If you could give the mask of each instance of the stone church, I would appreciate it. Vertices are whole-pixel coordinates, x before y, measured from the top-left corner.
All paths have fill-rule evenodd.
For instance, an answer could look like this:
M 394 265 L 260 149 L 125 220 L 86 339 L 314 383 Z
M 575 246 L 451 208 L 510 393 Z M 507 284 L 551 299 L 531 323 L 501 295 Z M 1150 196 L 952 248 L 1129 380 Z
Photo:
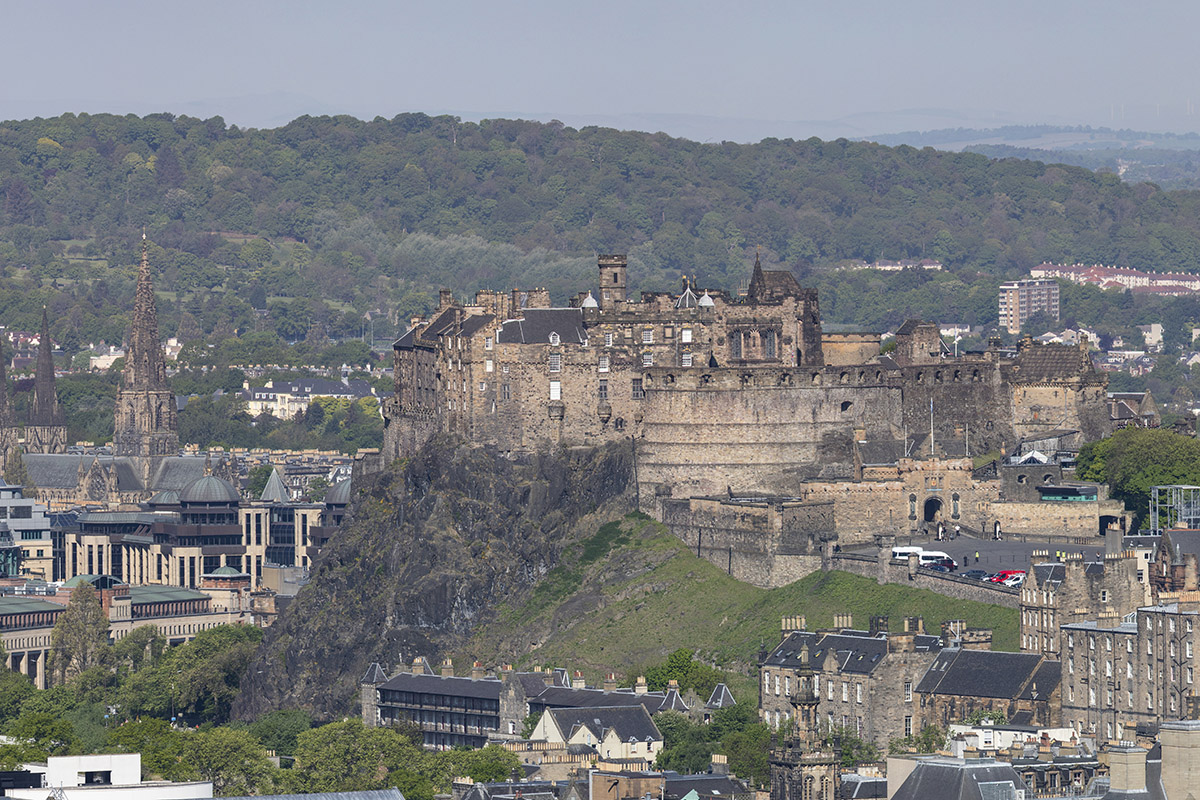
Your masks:
M 48 321 L 44 310 L 30 420 L 22 431 L 12 423 L 5 389 L 0 389 L 0 438 L 7 453 L 17 452 L 38 499 L 58 509 L 77 505 L 132 508 L 163 490 L 179 491 L 197 479 L 209 474 L 236 481 L 238 469 L 231 457 L 212 462 L 211 457 L 180 455 L 176 401 L 167 383 L 163 349 L 159 337 L 155 297 L 147 247 L 143 244 L 127 358 L 115 404 L 115 429 L 112 453 L 68 453 L 66 431 L 56 397 Z M 4 387 L 3 375 L 0 371 L 0 387 Z

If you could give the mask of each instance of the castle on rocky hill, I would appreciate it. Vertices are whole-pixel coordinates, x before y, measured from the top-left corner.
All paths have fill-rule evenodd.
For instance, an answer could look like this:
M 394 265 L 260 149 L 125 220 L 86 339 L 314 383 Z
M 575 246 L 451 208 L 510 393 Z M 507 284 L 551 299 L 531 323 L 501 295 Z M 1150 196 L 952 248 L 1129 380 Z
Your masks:
M 385 459 L 411 453 L 435 432 L 446 431 L 508 451 L 532 450 L 549 445 L 589 445 L 630 437 L 635 443 L 641 505 L 650 511 L 656 496 L 684 497 L 730 491 L 798 496 L 800 482 L 812 479 L 862 479 L 863 465 L 882 452 L 900 458 L 949 457 L 993 451 L 1013 452 L 1019 442 L 1053 437 L 1069 446 L 1105 436 L 1110 430 L 1105 377 L 1093 369 L 1084 346 L 1025 344 L 1005 350 L 994 340 L 985 352 L 948 353 L 935 324 L 910 321 L 898 330 L 894 352 L 881 355 L 879 333 L 823 330 L 816 291 L 800 287 L 790 272 L 763 270 L 757 258 L 745 296 L 694 287 L 685 279 L 679 294 L 643 293 L 639 301 L 627 297 L 627 261 L 623 255 L 598 258 L 598 290 L 581 292 L 565 307 L 552 307 L 547 291 L 478 292 L 472 304 L 461 304 L 446 290 L 433 317 L 416 324 L 395 343 L 395 396 L 385 402 Z

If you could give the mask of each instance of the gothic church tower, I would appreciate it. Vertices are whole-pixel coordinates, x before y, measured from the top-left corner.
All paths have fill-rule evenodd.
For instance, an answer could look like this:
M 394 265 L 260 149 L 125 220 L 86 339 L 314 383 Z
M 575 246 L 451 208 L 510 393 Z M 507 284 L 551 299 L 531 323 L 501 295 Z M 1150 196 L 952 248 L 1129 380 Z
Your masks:
M 148 488 L 156 467 L 163 457 L 178 455 L 179 445 L 175 398 L 166 381 L 164 354 L 159 340 L 156 306 L 146 243 L 143 236 L 142 254 L 136 290 L 133 318 L 125 365 L 115 407 L 114 455 L 133 458 L 144 486 Z
M 66 429 L 57 400 L 53 356 L 53 346 L 49 334 L 47 309 L 43 306 L 43 315 L 35 373 L 35 379 L 31 403 L 29 424 L 25 427 L 25 453 L 65 453 L 67 448 Z

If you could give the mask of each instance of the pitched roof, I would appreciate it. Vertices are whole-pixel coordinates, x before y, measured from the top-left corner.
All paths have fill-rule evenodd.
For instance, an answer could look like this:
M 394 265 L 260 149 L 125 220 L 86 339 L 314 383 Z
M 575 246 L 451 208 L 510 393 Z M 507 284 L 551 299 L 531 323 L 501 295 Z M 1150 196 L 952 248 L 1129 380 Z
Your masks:
M 1019 773 L 1015 771 L 1011 765 L 990 759 L 974 759 L 968 760 L 934 757 L 922 759 L 893 796 L 892 800 L 928 800 L 933 797 L 942 800 L 1015 800 L 1019 796 L 1023 796 L 1027 788 Z
M 670 710 L 682 712 L 686 712 L 690 709 L 682 699 L 679 693 L 676 689 L 672 688 L 667 690 L 666 694 L 661 703 L 655 711 L 655 713 Z
M 390 788 L 389 789 L 334 792 L 322 792 L 302 794 L 260 795 L 254 796 L 241 796 L 226 798 L 226 800 L 406 800 L 398 788 Z
M 364 675 L 360 681 L 360 684 L 372 684 L 372 685 L 384 683 L 387 681 L 386 673 L 378 662 L 372 662 L 368 667 Z
M 386 690 L 404 691 L 453 696 L 498 699 L 503 685 L 499 679 L 474 679 L 467 677 L 442 677 L 437 675 L 415 674 L 408 672 L 401 672 L 383 684 L 380 688 Z
M 1066 379 L 1093 372 L 1094 368 L 1088 355 L 1078 347 L 1073 345 L 1049 344 L 1021 348 L 1016 360 L 1018 378 L 1028 381 Z
M 287 503 L 290 499 L 290 494 L 279 475 L 278 470 L 272 469 L 269 477 L 260 496 L 260 500 L 265 502 L 280 503 Z
M 663 737 L 643 705 L 628 705 L 624 706 L 563 708 L 550 709 L 546 711 L 566 739 L 581 727 L 588 729 L 597 740 L 602 739 L 609 730 L 613 731 L 621 741 L 661 741 Z
M 1016 699 L 1037 672 L 1042 660 L 1041 654 L 947 648 L 941 651 L 917 686 L 917 692 L 947 695 Z
M 524 309 L 522 318 L 505 321 L 496 337 L 496 342 L 526 344 L 549 344 L 551 333 L 557 333 L 563 343 L 580 344 L 588 338 L 584 329 L 582 309 L 577 308 L 551 308 L 547 309 Z
M 723 683 L 718 683 L 715 687 L 709 699 L 705 705 L 706 708 L 714 709 L 723 708 L 736 705 L 736 701 L 727 686 Z
M 797 668 L 801 665 L 801 647 L 807 643 L 810 661 L 817 669 L 830 651 L 835 655 L 839 671 L 846 673 L 869 674 L 880 664 L 887 652 L 887 639 L 883 636 L 871 636 L 865 633 L 823 633 L 800 631 L 789 634 L 768 656 L 763 665 Z M 931 652 L 940 648 L 940 638 L 930 635 L 918 635 L 913 642 L 917 651 Z

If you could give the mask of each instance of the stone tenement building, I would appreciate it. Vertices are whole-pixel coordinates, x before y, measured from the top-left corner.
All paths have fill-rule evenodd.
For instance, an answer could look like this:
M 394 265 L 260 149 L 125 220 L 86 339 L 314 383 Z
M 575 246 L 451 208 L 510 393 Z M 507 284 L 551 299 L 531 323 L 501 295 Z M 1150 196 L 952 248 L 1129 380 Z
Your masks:
M 919 732 L 919 700 L 913 692 L 943 646 L 940 637 L 925 634 L 920 619 L 905 620 L 905 631 L 891 634 L 886 629 L 886 618 L 874 618 L 870 630 L 854 630 L 851 615 L 835 615 L 835 630 L 811 632 L 803 629 L 804 621 L 784 619 L 783 640 L 760 660 L 760 711 L 763 721 L 776 729 L 800 722 L 810 674 L 817 721 L 824 725 L 847 728 L 864 739 L 886 747 L 888 741 Z
M 395 395 L 385 403 L 385 459 L 410 453 L 435 432 L 448 431 L 507 451 L 533 449 L 551 444 L 596 444 L 626 437 L 635 438 L 640 503 L 652 512 L 659 497 L 713 496 L 730 490 L 799 497 L 804 479 L 861 479 L 865 452 L 893 447 L 910 457 L 996 450 L 1015 452 L 1016 443 L 1067 431 L 1076 441 L 1100 438 L 1110 430 L 1105 377 L 1095 371 L 1082 347 L 1025 343 L 1016 352 L 998 347 L 954 357 L 946 353 L 936 325 L 911 322 L 899 329 L 895 353 L 880 356 L 878 336 L 822 331 L 816 291 L 800 287 L 790 273 L 763 270 L 756 261 L 745 297 L 684 285 L 680 294 L 643 293 L 640 302 L 627 297 L 627 265 L 622 255 L 599 258 L 599 294 L 581 292 L 567 307 L 552 308 L 546 292 L 479 292 L 471 305 L 460 304 L 446 291 L 433 318 L 418 323 L 395 343 Z M 931 495 L 923 492 L 915 500 L 922 509 Z
M 1141 607 L 1123 616 L 1109 610 L 1088 621 L 1063 625 L 1062 724 L 1109 742 L 1132 739 L 1137 728 L 1156 730 L 1165 722 L 1190 716 L 1188 705 L 1196 690 L 1196 628 L 1200 621 L 1200 592 L 1161 593 L 1156 605 Z
M 1105 555 L 1102 560 L 1086 561 L 1077 553 L 1062 561 L 1052 559 L 1047 550 L 1033 553 L 1033 562 L 1025 583 L 1020 592 L 1020 646 L 1022 651 L 1040 653 L 1051 659 L 1062 658 L 1062 626 L 1084 622 L 1104 611 L 1122 618 L 1140 607 L 1152 604 L 1153 587 L 1139 576 L 1139 560 L 1133 551 Z

